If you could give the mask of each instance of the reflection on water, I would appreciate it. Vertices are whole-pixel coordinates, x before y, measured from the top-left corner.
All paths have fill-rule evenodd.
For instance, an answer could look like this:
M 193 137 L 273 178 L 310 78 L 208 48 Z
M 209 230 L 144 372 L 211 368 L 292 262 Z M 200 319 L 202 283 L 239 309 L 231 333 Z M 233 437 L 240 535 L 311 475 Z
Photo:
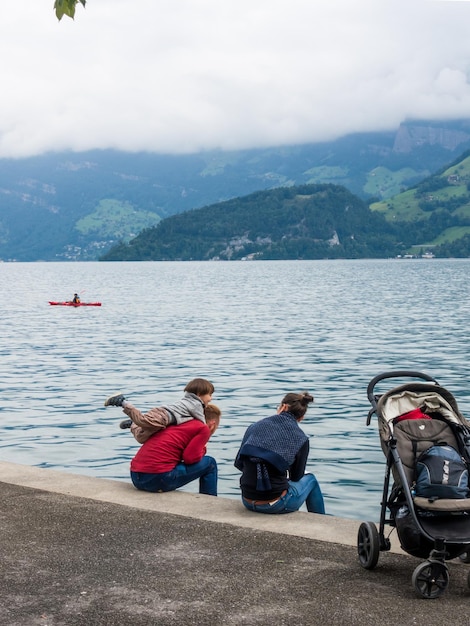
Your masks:
M 468 260 L 386 260 L 378 261 L 236 262 L 232 263 L 102 263 L 0 264 L 0 282 L 4 299 L 2 306 L 0 459 L 113 479 L 128 480 L 129 461 L 139 445 L 117 425 L 123 416 L 119 409 L 103 407 L 104 397 L 121 390 L 141 409 L 178 400 L 186 383 L 196 375 L 211 379 L 216 387 L 214 400 L 223 410 L 222 425 L 210 442 L 208 452 L 219 460 L 221 496 L 238 498 L 238 476 L 232 462 L 246 426 L 273 413 L 284 392 L 308 390 L 315 394 L 315 402 L 302 426 L 311 437 L 310 468 L 322 484 L 328 513 L 360 519 L 378 519 L 385 462 L 381 451 L 375 422 L 368 428 L 366 386 L 374 375 L 391 369 L 413 369 L 429 373 L 455 395 L 463 414 L 470 414 L 468 339 L 469 309 Z M 102 308 L 49 307 L 48 300 L 66 300 L 79 290 L 83 300 L 102 301 Z

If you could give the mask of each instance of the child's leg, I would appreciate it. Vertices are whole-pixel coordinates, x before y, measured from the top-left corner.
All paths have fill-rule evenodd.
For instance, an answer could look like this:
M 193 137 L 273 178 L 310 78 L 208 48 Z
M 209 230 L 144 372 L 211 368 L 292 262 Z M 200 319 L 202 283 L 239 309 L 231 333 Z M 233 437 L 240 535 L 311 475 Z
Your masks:
M 149 439 L 156 431 L 151 429 L 145 429 L 131 422 L 131 433 L 134 437 L 138 443 L 143 443 Z
M 129 403 L 122 407 L 124 412 L 131 419 L 133 423 L 142 428 L 154 432 L 167 427 L 170 422 L 170 417 L 167 411 L 159 407 L 153 408 L 144 414 L 139 410 Z

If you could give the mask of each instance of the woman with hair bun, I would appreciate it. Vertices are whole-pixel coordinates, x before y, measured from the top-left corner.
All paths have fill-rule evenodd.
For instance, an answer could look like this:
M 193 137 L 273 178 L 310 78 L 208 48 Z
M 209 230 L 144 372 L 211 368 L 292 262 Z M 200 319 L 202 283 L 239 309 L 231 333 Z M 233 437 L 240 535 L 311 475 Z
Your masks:
M 314 474 L 305 474 L 305 470 L 309 451 L 309 440 L 298 424 L 304 419 L 308 406 L 315 399 L 308 391 L 300 393 L 288 393 L 282 400 L 275 415 L 261 420 L 248 427 L 235 461 L 235 467 L 242 472 L 240 483 L 243 505 L 249 510 L 269 514 L 279 514 L 297 511 L 305 501 L 308 512 L 324 514 L 325 510 L 322 492 Z

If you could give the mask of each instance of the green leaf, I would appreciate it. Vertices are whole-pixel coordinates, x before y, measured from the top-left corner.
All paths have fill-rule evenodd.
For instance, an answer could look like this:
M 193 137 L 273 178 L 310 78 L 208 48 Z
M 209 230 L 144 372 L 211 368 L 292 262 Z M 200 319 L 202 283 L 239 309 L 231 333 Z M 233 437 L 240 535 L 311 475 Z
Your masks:
M 84 8 L 86 4 L 86 0 L 55 0 L 54 4 L 54 8 L 56 15 L 57 19 L 60 21 L 64 15 L 65 15 L 73 19 L 75 14 L 75 9 L 78 2 L 80 2 Z

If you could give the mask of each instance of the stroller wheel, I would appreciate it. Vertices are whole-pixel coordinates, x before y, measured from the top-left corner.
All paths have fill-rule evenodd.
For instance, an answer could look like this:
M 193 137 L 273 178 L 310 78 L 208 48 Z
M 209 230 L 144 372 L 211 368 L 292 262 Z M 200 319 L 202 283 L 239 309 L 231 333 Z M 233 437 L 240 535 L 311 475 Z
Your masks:
M 417 593 L 422 597 L 426 599 L 434 599 L 440 596 L 447 588 L 449 581 L 449 575 L 447 567 L 445 564 L 434 562 L 423 562 L 414 571 L 412 577 L 412 583 Z
M 359 528 L 357 542 L 358 555 L 361 566 L 366 569 L 373 569 L 377 565 L 380 549 L 380 543 L 378 531 L 374 522 L 362 522 Z

